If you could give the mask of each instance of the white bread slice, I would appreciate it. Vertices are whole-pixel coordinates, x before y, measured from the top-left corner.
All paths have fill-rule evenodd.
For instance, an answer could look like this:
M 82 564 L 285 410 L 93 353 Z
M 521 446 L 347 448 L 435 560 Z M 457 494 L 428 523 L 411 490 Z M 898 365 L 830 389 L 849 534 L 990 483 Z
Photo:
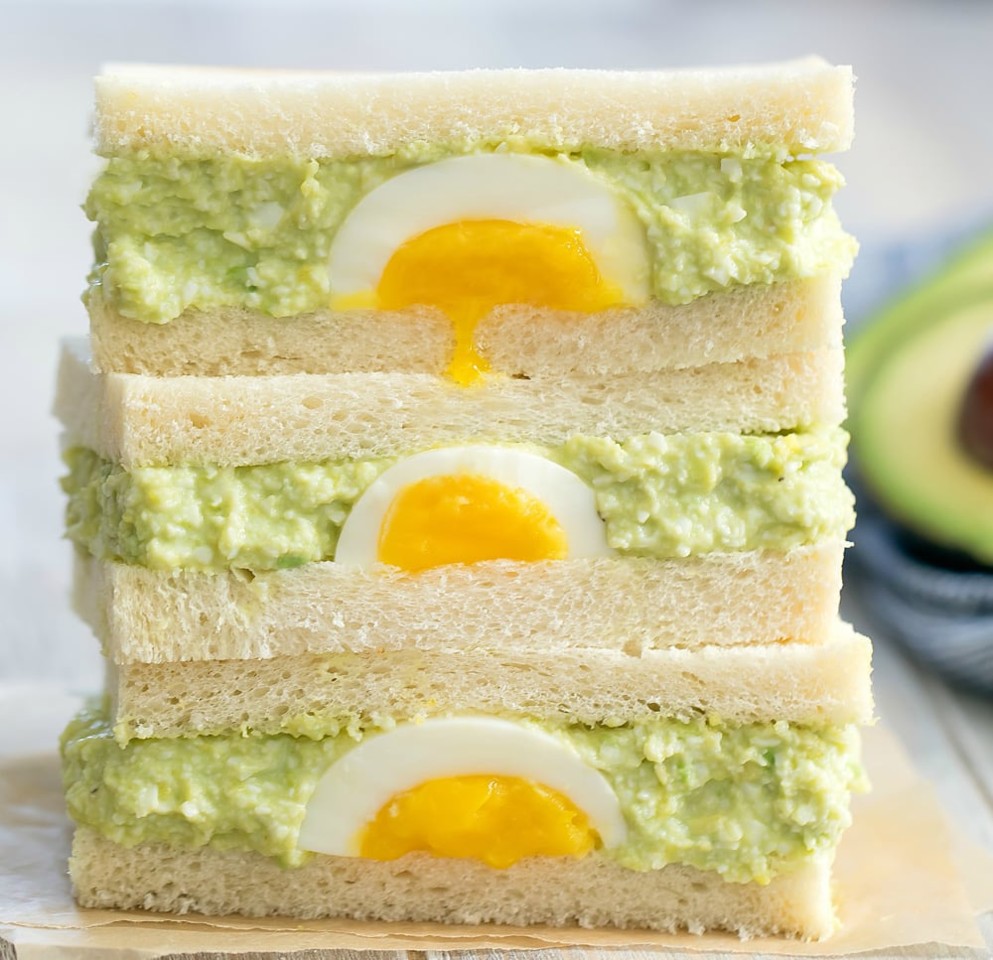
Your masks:
M 841 346 L 842 316 L 838 276 L 771 284 L 754 284 L 706 296 L 680 307 L 654 302 L 641 306 L 584 315 L 512 305 L 495 309 L 476 329 L 475 342 L 495 373 L 534 378 L 618 376 Z M 166 376 L 267 375 L 297 373 L 444 373 L 455 345 L 451 322 L 431 307 L 405 311 L 323 311 L 280 319 L 234 306 L 203 312 L 191 310 L 167 324 L 143 324 L 117 314 L 98 288 L 88 296 L 94 362 L 99 370 Z
M 829 349 L 618 378 L 591 377 L 522 379 L 495 377 L 468 389 L 431 374 L 350 374 L 164 378 L 92 371 L 84 341 L 68 341 L 62 355 L 55 407 L 71 444 L 86 446 L 124 466 L 194 462 L 224 465 L 395 456 L 430 447 L 472 440 L 558 444 L 577 434 L 622 438 L 648 432 L 706 431 L 773 432 L 809 425 L 836 425 L 844 418 L 842 350 Z
M 871 643 L 841 623 L 825 643 L 651 650 L 634 656 L 618 649 L 557 648 L 554 636 L 537 638 L 530 648 L 465 650 L 443 647 L 319 655 L 309 654 L 265 659 L 109 665 L 108 687 L 117 739 L 209 734 L 248 728 L 263 733 L 280 733 L 288 722 L 305 717 L 320 723 L 376 722 L 376 718 L 411 719 L 439 713 L 507 713 L 587 724 L 616 724 L 669 716 L 681 718 L 710 714 L 731 723 L 782 721 L 816 725 L 870 722 L 873 710 L 870 681 Z
M 371 920 L 601 927 L 702 931 L 723 929 L 748 937 L 778 934 L 816 940 L 828 936 L 835 927 L 830 881 L 830 857 L 820 856 L 765 885 L 728 883 L 714 873 L 674 864 L 649 873 L 629 870 L 595 853 L 583 858 L 531 858 L 499 871 L 475 861 L 434 858 L 414 853 L 390 862 L 318 855 L 301 868 L 284 869 L 260 854 L 199 849 L 172 849 L 163 844 L 148 844 L 129 849 L 105 839 L 88 827 L 76 828 L 69 869 L 80 906 L 101 909 L 139 909 L 180 914 L 282 916 L 303 918 L 340 917 Z
M 389 567 L 365 571 L 324 561 L 281 571 L 167 572 L 100 560 L 76 550 L 74 597 L 76 608 L 99 636 L 108 655 L 118 663 L 272 658 L 308 654 L 448 648 L 469 651 L 486 646 L 504 652 L 516 649 L 614 649 L 635 656 L 648 649 L 726 645 L 825 642 L 836 623 L 844 542 L 830 541 L 785 552 L 755 551 L 670 560 L 605 557 L 535 563 L 501 561 L 440 567 L 409 576 Z
M 817 57 L 780 63 L 728 68 L 643 72 L 549 69 L 379 74 L 361 73 L 258 71 L 122 64 L 108 65 L 96 80 L 95 148 L 106 155 L 150 148 L 206 157 L 231 151 L 258 156 L 333 158 L 391 154 L 411 143 L 466 145 L 523 139 L 537 147 L 571 151 L 587 144 L 617 150 L 739 151 L 750 145 L 781 145 L 795 153 L 842 150 L 850 145 L 853 127 L 851 67 L 833 67 Z

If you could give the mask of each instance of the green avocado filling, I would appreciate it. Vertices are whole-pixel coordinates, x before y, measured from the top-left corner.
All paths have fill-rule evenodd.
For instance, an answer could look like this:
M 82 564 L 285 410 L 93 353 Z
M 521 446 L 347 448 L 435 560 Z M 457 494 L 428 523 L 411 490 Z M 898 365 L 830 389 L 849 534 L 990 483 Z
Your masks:
M 235 306 L 283 317 L 327 308 L 332 295 L 327 274 L 331 242 L 349 212 L 365 194 L 400 172 L 459 152 L 420 145 L 394 156 L 343 160 L 252 159 L 241 155 L 199 159 L 138 153 L 111 158 L 92 189 L 84 209 L 95 223 L 93 280 L 123 317 L 165 324 L 187 310 Z M 791 280 L 849 268 L 856 246 L 842 230 L 830 200 L 843 181 L 835 167 L 821 160 L 703 154 L 620 154 L 591 148 L 561 158 L 589 169 L 630 205 L 644 225 L 654 297 L 675 305 L 737 285 Z
M 684 557 L 718 551 L 783 550 L 844 534 L 853 523 L 853 500 L 841 477 L 848 437 L 839 429 L 828 429 L 781 435 L 745 435 L 717 433 L 636 436 L 622 441 L 578 436 L 555 448 L 526 447 L 572 470 L 593 489 L 597 510 L 605 525 L 608 544 L 621 555 L 661 558 Z M 183 465 L 138 467 L 129 471 L 85 448 L 73 448 L 65 455 L 70 470 L 62 485 L 68 495 L 67 536 L 95 556 L 161 569 L 280 569 L 333 558 L 341 527 L 360 494 L 394 461 L 283 463 L 246 466 Z
M 852 726 L 813 728 L 778 722 L 734 726 L 704 717 L 687 722 L 667 719 L 620 727 L 585 727 L 517 719 L 521 723 L 547 731 L 572 747 L 585 762 L 601 772 L 616 793 L 628 830 L 626 842 L 603 852 L 630 869 L 649 870 L 676 862 L 719 873 L 732 882 L 765 882 L 816 854 L 833 848 L 849 822 L 849 793 L 864 788 L 857 730 Z M 95 706 L 74 719 L 62 737 L 63 770 L 69 812 L 73 819 L 126 846 L 159 841 L 177 846 L 256 851 L 292 868 L 311 856 L 297 847 L 297 838 L 314 785 L 332 763 L 375 730 L 354 730 L 316 740 L 288 736 L 216 736 L 136 741 L 123 748 L 115 742 L 107 715 Z

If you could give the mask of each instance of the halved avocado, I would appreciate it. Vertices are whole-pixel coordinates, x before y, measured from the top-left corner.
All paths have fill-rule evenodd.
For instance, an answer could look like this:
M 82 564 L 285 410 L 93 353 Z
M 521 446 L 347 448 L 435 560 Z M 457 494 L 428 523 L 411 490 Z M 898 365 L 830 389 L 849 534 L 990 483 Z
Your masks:
M 885 306 L 875 317 L 861 327 L 847 347 L 846 356 L 847 393 L 850 406 L 854 411 L 861 406 L 863 390 L 872 379 L 880 365 L 884 365 L 892 358 L 893 350 L 918 331 L 941 323 L 940 317 L 962 302 L 993 297 L 993 232 L 989 232 L 957 253 L 936 273 L 928 277 Z
M 942 272 L 889 307 L 854 340 L 849 350 L 850 427 L 860 475 L 886 510 L 910 529 L 938 545 L 965 552 L 983 563 L 993 564 L 993 469 L 973 457 L 960 440 L 959 422 L 966 389 L 993 335 L 993 235 L 986 237 L 950 263 Z

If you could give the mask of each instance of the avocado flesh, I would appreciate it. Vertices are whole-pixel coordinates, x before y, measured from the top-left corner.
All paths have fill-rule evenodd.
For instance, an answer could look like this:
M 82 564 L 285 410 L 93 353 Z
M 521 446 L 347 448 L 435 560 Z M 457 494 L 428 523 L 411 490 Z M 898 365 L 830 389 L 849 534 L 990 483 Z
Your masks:
M 993 472 L 971 457 L 959 443 L 958 418 L 964 390 L 993 332 L 993 286 L 987 296 L 948 303 L 941 313 L 914 310 L 901 341 L 890 340 L 889 351 L 861 392 L 851 425 L 861 473 L 882 504 L 898 519 L 923 536 L 940 545 L 967 552 L 981 562 L 993 564 Z M 993 241 L 985 244 L 985 269 L 993 275 Z M 942 278 L 940 288 L 950 295 L 954 286 Z M 928 303 L 933 303 L 932 287 L 928 289 Z
M 938 321 L 936 315 L 945 315 L 957 306 L 985 298 L 993 298 L 993 232 L 989 232 L 951 259 L 937 274 L 926 279 L 883 309 L 871 322 L 862 327 L 846 347 L 846 376 L 849 407 L 856 414 L 864 402 L 863 394 L 869 387 L 878 368 L 887 363 L 894 349 Z

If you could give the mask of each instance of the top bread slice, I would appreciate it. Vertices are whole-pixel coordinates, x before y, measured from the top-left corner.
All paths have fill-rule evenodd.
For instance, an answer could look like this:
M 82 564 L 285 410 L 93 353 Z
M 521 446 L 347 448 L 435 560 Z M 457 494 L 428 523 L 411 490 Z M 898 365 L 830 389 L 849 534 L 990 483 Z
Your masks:
M 284 732 L 302 718 L 312 731 L 388 717 L 398 721 L 443 714 L 507 714 L 593 725 L 651 721 L 663 717 L 712 716 L 734 724 L 783 721 L 814 726 L 872 722 L 871 642 L 838 623 L 824 642 L 643 650 L 637 655 L 614 649 L 562 647 L 554 634 L 535 638 L 529 647 L 464 650 L 435 645 L 411 646 L 398 650 L 304 654 L 271 658 L 115 664 L 108 660 L 107 691 L 118 739 L 211 735 L 239 729 L 268 734 Z
M 621 438 L 651 432 L 729 431 L 735 433 L 783 432 L 814 425 L 833 426 L 844 420 L 842 350 L 835 348 L 614 379 L 596 377 L 514 379 L 498 377 L 467 389 L 430 374 L 299 374 L 272 376 L 162 377 L 93 371 L 84 342 L 69 340 L 63 346 L 54 412 L 63 423 L 68 443 L 89 448 L 125 467 L 179 463 L 245 464 L 387 457 L 465 441 L 558 444 L 575 435 Z
M 412 142 L 473 144 L 525 137 L 541 147 L 570 150 L 589 144 L 614 150 L 740 151 L 757 144 L 774 144 L 795 153 L 846 150 L 853 132 L 851 69 L 812 57 L 783 63 L 729 68 L 635 72 L 554 69 L 534 70 L 480 70 L 407 74 L 259 71 L 120 64 L 107 66 L 96 81 L 97 109 L 94 128 L 98 152 L 108 156 L 128 151 L 166 149 L 197 157 L 232 152 L 253 156 L 304 156 L 324 159 L 387 155 Z

